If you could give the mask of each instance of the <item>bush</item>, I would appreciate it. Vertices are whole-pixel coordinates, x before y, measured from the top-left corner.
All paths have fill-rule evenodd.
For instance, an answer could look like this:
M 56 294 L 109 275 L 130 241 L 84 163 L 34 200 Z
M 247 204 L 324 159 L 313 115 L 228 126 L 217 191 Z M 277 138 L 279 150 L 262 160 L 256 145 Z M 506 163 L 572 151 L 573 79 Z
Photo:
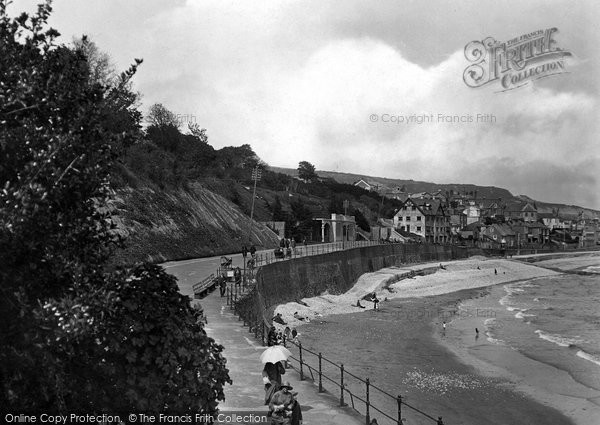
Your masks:
M 58 32 L 45 28 L 51 9 L 48 3 L 40 5 L 36 16 L 7 17 L 5 1 L 0 4 L 0 225 L 0 407 L 5 412 L 57 412 L 114 413 L 116 409 L 124 411 L 190 411 L 212 414 L 223 397 L 222 387 L 229 379 L 221 350 L 195 322 L 188 298 L 178 294 L 175 280 L 157 266 L 142 266 L 129 270 L 109 270 L 107 266 L 115 247 L 123 246 L 111 217 L 109 174 L 115 159 L 115 149 L 130 146 L 139 138 L 139 112 L 131 107 L 128 84 L 140 60 L 109 87 L 93 79 L 84 49 L 54 45 Z M 118 127 L 111 119 L 120 116 Z

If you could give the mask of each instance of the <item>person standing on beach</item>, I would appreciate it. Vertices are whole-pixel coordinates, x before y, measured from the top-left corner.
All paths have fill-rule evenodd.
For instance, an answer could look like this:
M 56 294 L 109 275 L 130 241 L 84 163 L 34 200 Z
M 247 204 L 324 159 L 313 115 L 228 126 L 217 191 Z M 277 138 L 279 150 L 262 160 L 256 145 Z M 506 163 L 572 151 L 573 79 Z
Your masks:
M 378 305 L 380 301 L 379 300 L 376 295 L 376 293 L 373 293 L 372 296 L 372 300 L 374 304 L 374 310 L 378 310 L 379 309 Z
M 446 327 L 446 323 L 444 320 L 442 325 L 443 329 L 443 333 L 445 336 Z

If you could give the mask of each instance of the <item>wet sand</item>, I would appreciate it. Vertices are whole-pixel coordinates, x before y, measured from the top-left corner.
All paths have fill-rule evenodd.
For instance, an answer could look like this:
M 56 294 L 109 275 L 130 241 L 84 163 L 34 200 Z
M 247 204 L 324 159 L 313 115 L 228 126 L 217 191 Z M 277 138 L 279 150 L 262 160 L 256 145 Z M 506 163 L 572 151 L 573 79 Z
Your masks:
M 490 293 L 501 291 L 504 284 L 542 276 L 556 276 L 563 265 L 572 270 L 588 266 L 589 258 L 557 259 L 557 264 L 544 263 L 545 268 L 513 260 L 476 258 L 444 263 L 444 270 L 434 263 L 387 269 L 364 275 L 350 291 L 341 295 L 326 294 L 301 301 L 306 304 L 290 303 L 277 307 L 292 327 L 300 326 L 300 339 L 305 347 L 319 349 L 326 358 L 345 365 L 347 370 L 370 381 L 392 395 L 402 395 L 405 401 L 435 417 L 442 416 L 446 424 L 568 424 L 595 425 L 600 414 L 595 395 L 563 371 L 506 347 L 488 341 L 483 323 L 495 313 L 497 301 Z M 397 413 L 397 404 L 394 399 L 372 390 L 371 401 L 385 407 L 384 412 L 395 418 Z M 372 303 L 363 300 L 364 310 L 353 306 L 357 299 L 374 292 L 381 301 L 381 311 L 372 311 Z M 429 419 L 404 407 L 402 416 L 411 424 L 432 423 Z M 364 399 L 364 383 L 347 378 L 348 388 Z M 322 366 L 330 376 L 339 377 L 339 370 L 324 361 Z M 312 321 L 308 323 L 292 318 L 294 310 Z M 380 424 L 392 422 L 372 411 Z M 364 412 L 364 404 L 355 399 L 356 406 Z M 475 327 L 480 328 L 480 336 L 476 340 Z M 339 392 L 339 388 L 330 385 L 330 391 Z M 444 321 L 448 323 L 445 333 L 441 327 Z
M 545 405 L 557 408 L 579 425 L 598 425 L 600 416 L 600 392 L 588 384 L 585 378 L 573 376 L 566 371 L 554 366 L 548 355 L 537 358 L 532 358 L 506 345 L 493 343 L 484 332 L 486 319 L 493 316 L 497 326 L 502 325 L 505 316 L 513 315 L 497 302 L 505 293 L 503 284 L 489 289 L 488 294 L 481 298 L 465 300 L 459 304 L 459 312 L 450 323 L 445 338 L 434 332 L 435 338 L 455 355 L 461 362 L 474 366 L 479 373 L 487 377 L 502 377 L 513 383 L 515 390 L 524 393 Z M 481 330 L 477 339 L 474 328 Z
M 326 358 L 345 365 L 346 370 L 360 377 L 369 377 L 372 384 L 380 387 L 392 395 L 402 395 L 406 402 L 436 418 L 442 416 L 445 424 L 499 424 L 573 424 L 571 420 L 557 410 L 539 403 L 520 391 L 510 379 L 483 373 L 450 350 L 446 339 L 453 338 L 454 331 L 449 325 L 444 336 L 441 329 L 442 321 L 450 322 L 458 312 L 457 306 L 462 300 L 487 295 L 488 289 L 476 289 L 435 296 L 392 300 L 382 306 L 381 311 L 326 316 L 300 327 L 300 340 L 305 348 L 318 348 Z M 371 389 L 371 401 L 394 418 L 398 407 L 394 400 Z M 403 407 L 403 416 L 408 424 L 431 424 L 432 420 Z M 348 387 L 364 398 L 364 384 L 347 378 Z M 392 422 L 373 411 L 371 415 L 381 424 Z M 336 377 L 337 369 L 328 366 L 328 373 Z M 337 388 L 325 382 L 326 388 L 335 393 Z M 364 405 L 355 400 L 360 409 L 364 411 Z

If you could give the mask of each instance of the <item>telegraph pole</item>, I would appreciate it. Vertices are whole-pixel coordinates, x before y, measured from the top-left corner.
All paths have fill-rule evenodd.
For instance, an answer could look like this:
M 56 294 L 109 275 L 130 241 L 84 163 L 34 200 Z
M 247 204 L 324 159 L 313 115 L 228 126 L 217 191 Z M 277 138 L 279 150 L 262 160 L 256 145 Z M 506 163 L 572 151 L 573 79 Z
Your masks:
M 255 204 L 256 191 L 257 181 L 261 179 L 262 170 L 257 166 L 252 170 L 252 180 L 254 180 L 254 187 L 252 200 L 251 215 L 251 220 L 253 220 L 254 202 Z

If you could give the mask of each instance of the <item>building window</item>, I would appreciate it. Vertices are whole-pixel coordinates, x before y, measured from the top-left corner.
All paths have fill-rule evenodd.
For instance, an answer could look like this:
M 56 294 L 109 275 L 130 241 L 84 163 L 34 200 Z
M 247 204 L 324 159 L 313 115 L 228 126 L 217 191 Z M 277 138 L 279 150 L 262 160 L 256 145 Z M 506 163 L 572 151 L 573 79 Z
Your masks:
M 417 221 L 421 221 L 421 216 L 417 216 L 416 219 Z
M 406 221 L 410 221 L 411 219 L 411 217 L 410 216 L 406 216 Z
M 417 232 L 421 232 L 421 226 L 417 226 Z

